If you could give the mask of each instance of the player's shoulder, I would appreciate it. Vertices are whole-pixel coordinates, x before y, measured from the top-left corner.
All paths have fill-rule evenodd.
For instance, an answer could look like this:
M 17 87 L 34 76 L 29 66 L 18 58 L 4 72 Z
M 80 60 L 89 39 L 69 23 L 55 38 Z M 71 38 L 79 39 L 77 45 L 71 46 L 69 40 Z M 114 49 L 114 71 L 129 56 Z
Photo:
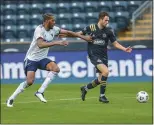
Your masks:
M 38 25 L 35 29 L 35 30 L 40 31 L 44 29 L 43 25 L 42 24 Z
M 53 26 L 53 30 L 58 30 L 61 29 L 57 26 Z
M 112 27 L 111 26 L 107 26 L 106 29 L 107 30 L 111 31 L 112 29 Z
M 97 30 L 97 24 L 91 24 L 87 26 L 87 29 L 91 30 L 89 31 L 93 31 Z
M 90 24 L 86 27 L 96 27 L 97 24 L 93 24 L 94 23 Z
M 111 26 L 107 26 L 106 28 L 107 32 L 111 33 L 114 32 L 113 28 Z
M 50 32 L 54 32 L 55 34 L 59 34 L 60 30 L 61 29 L 57 26 L 53 26 L 53 27 L 50 31 Z

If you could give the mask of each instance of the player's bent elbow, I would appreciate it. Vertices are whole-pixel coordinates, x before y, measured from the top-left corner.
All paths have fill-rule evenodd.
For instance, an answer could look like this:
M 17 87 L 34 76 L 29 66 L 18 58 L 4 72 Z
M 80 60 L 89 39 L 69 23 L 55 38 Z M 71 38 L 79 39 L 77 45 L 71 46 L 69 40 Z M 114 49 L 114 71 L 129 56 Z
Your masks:
M 40 45 L 37 45 L 40 49 L 44 48 Z
M 43 43 L 37 42 L 37 45 L 40 49 L 43 48 L 45 47 L 41 44 Z
M 38 39 L 37 41 L 37 45 L 40 49 L 43 48 L 44 48 L 44 44 L 42 43 L 45 42 L 41 40 L 43 39 Z

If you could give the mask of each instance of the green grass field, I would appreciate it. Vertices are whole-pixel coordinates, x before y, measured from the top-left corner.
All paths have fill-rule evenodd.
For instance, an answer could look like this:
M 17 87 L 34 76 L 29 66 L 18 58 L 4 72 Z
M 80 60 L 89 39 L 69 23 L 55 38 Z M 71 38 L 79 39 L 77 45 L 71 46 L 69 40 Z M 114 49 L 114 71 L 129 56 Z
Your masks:
M 79 87 L 84 84 L 50 84 L 48 88 L 45 93 L 45 97 L 49 101 L 45 104 L 39 101 L 34 95 L 34 93 L 41 84 L 36 84 L 27 89 L 24 93 L 20 94 L 16 99 L 13 108 L 6 107 L 5 102 L 10 95 L 15 90 L 18 85 L 17 84 L 11 85 L 13 84 L 1 84 L 1 124 L 8 123 L 12 123 L 10 124 L 17 123 L 26 124 L 30 123 L 35 124 L 49 124 L 53 123 L 80 124 L 80 123 L 87 124 L 98 124 L 96 123 L 105 124 L 121 124 L 119 123 L 128 124 L 152 124 L 152 83 L 134 83 L 116 84 L 108 84 L 106 94 L 110 101 L 109 104 L 100 103 L 98 100 L 99 92 L 99 87 L 96 88 L 88 92 L 86 101 L 81 101 Z M 140 103 L 136 101 L 136 93 L 142 90 L 147 91 L 150 97 L 149 101 L 146 103 Z

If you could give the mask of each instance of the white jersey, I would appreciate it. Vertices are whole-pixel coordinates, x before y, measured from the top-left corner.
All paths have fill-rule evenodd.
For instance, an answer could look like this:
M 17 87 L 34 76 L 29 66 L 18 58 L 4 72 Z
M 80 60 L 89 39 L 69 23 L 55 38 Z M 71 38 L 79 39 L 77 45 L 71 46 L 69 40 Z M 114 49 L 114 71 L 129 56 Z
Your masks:
M 52 42 L 52 41 L 54 38 L 54 36 L 59 34 L 60 30 L 60 28 L 56 26 L 53 27 L 53 29 L 51 29 L 48 31 L 46 31 L 43 25 L 38 25 L 40 26 L 37 26 L 34 32 L 33 40 L 28 51 L 27 52 L 26 56 L 24 60 L 26 60 L 28 58 L 30 60 L 34 61 L 38 61 L 44 58 L 46 58 L 49 50 L 49 46 L 48 48 L 42 48 L 40 49 L 37 45 L 37 40 L 38 38 L 42 38 L 47 42 Z

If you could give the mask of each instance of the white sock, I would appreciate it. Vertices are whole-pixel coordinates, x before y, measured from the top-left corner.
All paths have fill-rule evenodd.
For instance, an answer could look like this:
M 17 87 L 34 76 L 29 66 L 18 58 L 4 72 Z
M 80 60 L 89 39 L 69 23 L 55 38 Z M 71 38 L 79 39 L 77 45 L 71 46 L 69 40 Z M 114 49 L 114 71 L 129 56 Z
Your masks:
M 101 97 L 105 96 L 105 94 L 100 94 Z
M 48 86 L 49 83 L 54 79 L 57 74 L 57 72 L 50 71 L 52 72 L 49 72 L 46 78 L 41 86 L 38 90 L 38 92 L 43 93 Z
M 14 100 L 18 94 L 19 94 L 24 91 L 24 89 L 28 87 L 28 85 L 26 81 L 25 81 L 21 83 L 20 84 L 18 87 L 14 92 L 9 98 L 9 99 L 13 99 Z

